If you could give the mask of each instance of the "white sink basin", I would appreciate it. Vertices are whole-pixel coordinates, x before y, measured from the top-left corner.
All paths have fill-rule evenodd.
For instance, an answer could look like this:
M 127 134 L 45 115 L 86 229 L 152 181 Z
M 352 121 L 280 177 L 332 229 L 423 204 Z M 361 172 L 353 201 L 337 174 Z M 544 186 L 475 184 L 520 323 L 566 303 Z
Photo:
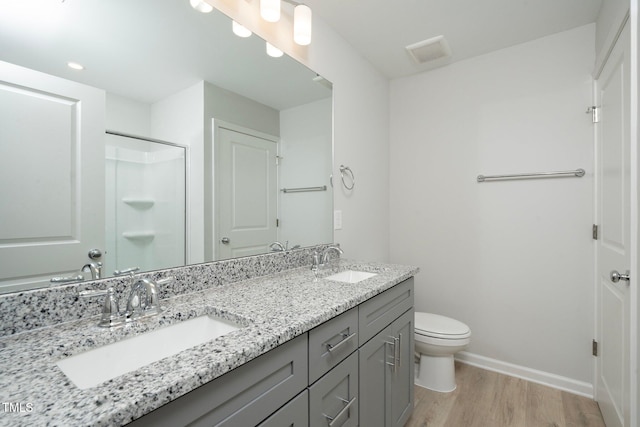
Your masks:
M 325 278 L 325 279 L 330 280 L 348 283 L 356 283 L 369 278 L 373 277 L 377 275 L 376 273 L 365 272 L 359 271 L 347 270 L 342 272 L 334 274 Z
M 108 380 L 138 369 L 163 358 L 171 356 L 187 349 L 214 339 L 240 328 L 238 324 L 222 319 L 205 315 L 178 323 L 133 337 L 97 348 L 61 360 L 56 364 L 78 388 L 83 389 L 91 388 Z

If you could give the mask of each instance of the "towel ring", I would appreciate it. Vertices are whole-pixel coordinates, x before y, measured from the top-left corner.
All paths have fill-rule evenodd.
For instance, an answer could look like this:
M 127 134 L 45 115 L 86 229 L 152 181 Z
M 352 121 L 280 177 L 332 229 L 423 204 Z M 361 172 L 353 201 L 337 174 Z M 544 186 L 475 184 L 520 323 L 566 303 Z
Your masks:
M 355 177 L 353 172 L 350 168 L 343 165 L 340 165 L 340 170 L 342 182 L 344 186 L 347 190 L 351 190 L 354 188 L 355 184 Z M 347 176 L 347 180 L 351 181 L 351 185 L 347 185 L 345 181 L 345 173 Z

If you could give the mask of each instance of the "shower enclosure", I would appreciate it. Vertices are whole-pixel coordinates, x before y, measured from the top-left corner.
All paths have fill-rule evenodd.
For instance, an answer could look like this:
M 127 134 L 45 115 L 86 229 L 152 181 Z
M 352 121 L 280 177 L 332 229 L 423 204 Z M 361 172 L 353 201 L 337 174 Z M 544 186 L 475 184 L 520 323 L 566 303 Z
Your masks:
M 186 157 L 185 148 L 171 143 L 118 134 L 107 133 L 105 150 L 106 182 L 105 194 L 106 250 L 103 260 L 105 274 L 110 275 L 116 270 L 139 267 L 141 271 L 146 271 L 176 266 L 185 264 L 186 235 L 185 230 L 186 184 Z

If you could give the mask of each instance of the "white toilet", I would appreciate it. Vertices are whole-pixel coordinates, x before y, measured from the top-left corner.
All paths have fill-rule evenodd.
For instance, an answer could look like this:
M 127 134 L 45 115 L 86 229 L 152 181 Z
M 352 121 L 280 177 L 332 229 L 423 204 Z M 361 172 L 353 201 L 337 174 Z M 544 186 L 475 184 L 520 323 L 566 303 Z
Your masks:
M 462 350 L 470 343 L 471 332 L 469 327 L 460 321 L 436 314 L 415 312 L 415 353 L 420 356 L 419 366 L 416 373 L 415 384 L 428 389 L 440 392 L 450 392 L 456 389 L 454 362 L 453 354 Z

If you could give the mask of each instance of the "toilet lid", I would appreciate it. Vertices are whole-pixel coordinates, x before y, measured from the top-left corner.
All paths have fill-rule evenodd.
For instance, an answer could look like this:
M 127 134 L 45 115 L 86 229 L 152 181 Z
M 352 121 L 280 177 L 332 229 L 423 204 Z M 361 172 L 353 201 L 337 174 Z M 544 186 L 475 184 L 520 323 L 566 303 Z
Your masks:
M 415 315 L 415 331 L 417 334 L 440 338 L 458 339 L 470 336 L 470 328 L 465 324 L 454 319 L 439 315 L 430 313 L 416 312 Z

